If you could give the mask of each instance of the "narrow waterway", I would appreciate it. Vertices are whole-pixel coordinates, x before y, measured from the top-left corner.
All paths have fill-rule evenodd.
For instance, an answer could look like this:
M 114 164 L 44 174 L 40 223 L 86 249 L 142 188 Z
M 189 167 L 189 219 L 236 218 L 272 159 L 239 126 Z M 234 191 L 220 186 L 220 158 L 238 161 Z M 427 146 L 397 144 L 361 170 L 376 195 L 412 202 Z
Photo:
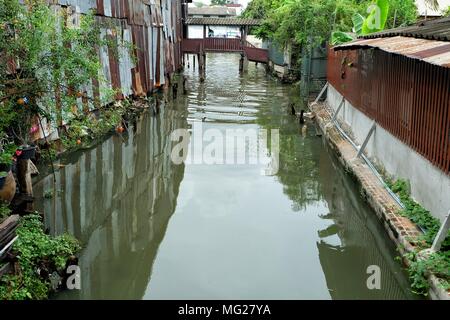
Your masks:
M 80 256 L 81 290 L 65 291 L 54 298 L 89 299 L 412 299 L 408 279 L 395 257 L 395 250 L 374 214 L 362 200 L 354 183 L 345 173 L 310 123 L 304 130 L 288 112 L 288 103 L 302 104 L 294 87 L 281 84 L 266 75 L 264 68 L 250 63 L 248 73 L 238 75 L 239 56 L 231 54 L 209 54 L 207 58 L 206 81 L 200 84 L 191 59 L 190 66 L 185 73 L 189 78 L 189 94 L 165 105 L 156 117 L 145 113 L 124 137 L 114 135 L 93 149 L 70 156 L 56 173 L 56 195 L 52 198 L 44 197 L 53 187 L 52 175 L 37 180 L 35 185 L 36 201 L 44 212 L 47 226 L 53 234 L 68 232 L 81 239 L 84 248 Z M 206 164 L 204 160 L 177 165 L 172 162 L 170 156 L 176 141 L 171 141 L 171 131 L 182 128 L 188 129 L 193 137 L 200 132 L 226 133 L 230 129 L 256 130 L 279 129 L 279 144 L 278 169 L 265 163 Z M 368 266 L 379 266 L 381 273 L 381 289 L 367 289 Z M 244 152 L 257 153 L 247 145 L 235 148 L 238 159 Z M 266 157 L 276 152 L 268 145 Z M 199 155 L 194 146 L 190 155 Z

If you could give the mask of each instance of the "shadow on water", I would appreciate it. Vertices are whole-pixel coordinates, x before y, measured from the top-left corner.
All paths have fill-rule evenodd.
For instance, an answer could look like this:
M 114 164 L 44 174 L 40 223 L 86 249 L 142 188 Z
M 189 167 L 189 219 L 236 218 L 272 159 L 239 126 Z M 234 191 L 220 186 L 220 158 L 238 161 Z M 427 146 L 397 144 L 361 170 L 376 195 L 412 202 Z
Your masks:
M 146 115 L 136 123 L 135 131 L 123 140 L 117 136 L 111 137 L 95 148 L 67 159 L 66 166 L 57 171 L 56 189 L 61 191 L 52 199 L 45 199 L 44 194 L 52 188 L 53 178 L 48 176 L 35 183 L 37 202 L 45 213 L 46 223 L 52 233 L 70 232 L 82 240 L 84 247 L 80 259 L 82 285 L 80 291 L 64 292 L 55 298 L 91 299 L 95 298 L 162 299 L 403 299 L 415 298 L 410 292 L 408 280 L 400 265 L 395 260 L 395 250 L 374 214 L 362 199 L 357 188 L 319 137 L 315 137 L 315 128 L 311 122 L 303 129 L 289 113 L 287 106 L 294 101 L 300 109 L 302 104 L 295 87 L 283 85 L 266 75 L 263 67 L 250 64 L 248 72 L 240 76 L 238 70 L 238 54 L 207 54 L 206 82 L 199 82 L 197 70 L 189 69 L 185 73 L 189 78 L 189 94 L 166 106 L 156 118 Z M 280 129 L 279 172 L 274 176 L 261 176 L 261 165 L 214 165 L 198 164 L 174 165 L 169 158 L 173 145 L 169 136 L 173 129 L 188 128 L 194 132 L 196 122 L 202 122 L 204 129 L 213 128 L 222 132 L 234 128 L 251 128 Z M 381 274 L 381 290 L 369 290 L 366 284 L 367 268 L 372 265 L 380 266 Z

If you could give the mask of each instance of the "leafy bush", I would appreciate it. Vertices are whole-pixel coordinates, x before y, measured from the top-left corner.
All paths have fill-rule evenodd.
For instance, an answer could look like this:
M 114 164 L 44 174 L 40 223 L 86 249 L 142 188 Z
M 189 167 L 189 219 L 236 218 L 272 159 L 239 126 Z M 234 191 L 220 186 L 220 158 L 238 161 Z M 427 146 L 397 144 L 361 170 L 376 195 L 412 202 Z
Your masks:
M 423 239 L 430 247 L 436 235 L 440 228 L 440 222 L 437 218 L 433 217 L 429 211 L 424 208 L 410 197 L 410 191 L 409 184 L 404 180 L 399 179 L 395 183 L 391 183 L 390 186 L 393 192 L 397 194 L 406 208 L 398 213 L 408 218 L 419 226 L 426 231 L 423 237 Z M 442 248 L 444 251 L 450 248 L 450 232 L 443 243 Z
M 8 217 L 11 213 L 11 210 L 7 204 L 0 201 L 0 222 L 4 219 Z
M 397 194 L 406 208 L 402 210 L 398 213 L 408 218 L 425 230 L 425 234 L 421 237 L 417 243 L 418 246 L 416 250 L 405 254 L 404 257 L 409 262 L 408 271 L 412 284 L 413 291 L 419 294 L 427 295 L 430 287 L 427 276 L 431 273 L 438 276 L 444 289 L 449 291 L 450 287 L 450 251 L 447 250 L 450 248 L 450 231 L 441 247 L 441 251 L 433 253 L 425 257 L 419 257 L 419 252 L 424 249 L 432 245 L 435 237 L 440 228 L 440 221 L 432 216 L 430 212 L 424 208 L 410 197 L 410 186 L 407 181 L 400 179 L 396 181 L 388 183 L 393 192 Z
M 444 290 L 450 290 L 450 251 L 431 253 L 427 258 L 419 258 L 417 251 L 405 254 L 405 258 L 409 261 L 408 273 L 412 283 L 411 285 L 415 293 L 427 295 L 430 287 L 428 280 L 428 275 L 431 273 L 438 277 Z
M 17 255 L 20 273 L 7 275 L 0 279 L 0 299 L 46 299 L 51 289 L 49 280 L 43 275 L 38 272 L 38 269 L 46 269 L 49 273 L 55 270 L 59 271 L 64 269 L 67 259 L 81 249 L 78 241 L 71 236 L 66 234 L 56 237 L 52 237 L 44 233 L 41 218 L 38 214 L 31 214 L 22 218 L 19 226 L 16 232 L 19 237 L 13 245 L 13 250 Z

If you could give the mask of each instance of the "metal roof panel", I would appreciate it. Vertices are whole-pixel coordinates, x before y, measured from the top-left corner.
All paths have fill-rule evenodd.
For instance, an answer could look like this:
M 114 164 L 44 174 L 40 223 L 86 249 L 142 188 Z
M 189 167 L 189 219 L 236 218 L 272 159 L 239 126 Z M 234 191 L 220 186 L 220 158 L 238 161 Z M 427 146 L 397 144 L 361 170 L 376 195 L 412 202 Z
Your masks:
M 447 68 L 450 64 L 450 43 L 445 41 L 440 41 L 414 38 L 399 36 L 394 36 L 396 37 L 369 39 L 359 39 L 355 41 L 336 46 L 333 50 L 345 50 L 352 49 L 377 48 L 383 51 L 404 56 L 411 58 L 420 60 Z

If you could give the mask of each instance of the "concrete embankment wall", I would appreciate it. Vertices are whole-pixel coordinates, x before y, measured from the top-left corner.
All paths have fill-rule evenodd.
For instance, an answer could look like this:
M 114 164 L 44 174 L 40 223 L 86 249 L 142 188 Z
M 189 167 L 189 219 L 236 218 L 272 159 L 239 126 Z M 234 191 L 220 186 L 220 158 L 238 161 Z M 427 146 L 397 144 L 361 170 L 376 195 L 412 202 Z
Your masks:
M 431 212 L 434 216 L 442 221 L 450 209 L 450 177 L 418 153 L 399 140 L 380 126 L 377 126 L 375 131 L 368 143 L 366 149 L 366 154 L 380 166 L 384 168 L 387 173 L 395 177 L 409 180 L 411 185 L 411 193 L 413 198 Z M 358 145 L 362 145 L 372 125 L 373 120 L 368 117 L 352 105 L 346 100 L 345 103 L 339 112 L 338 118 L 350 127 L 355 141 Z M 333 86 L 329 85 L 328 89 L 327 100 L 329 106 L 336 111 L 342 100 L 342 96 Z

